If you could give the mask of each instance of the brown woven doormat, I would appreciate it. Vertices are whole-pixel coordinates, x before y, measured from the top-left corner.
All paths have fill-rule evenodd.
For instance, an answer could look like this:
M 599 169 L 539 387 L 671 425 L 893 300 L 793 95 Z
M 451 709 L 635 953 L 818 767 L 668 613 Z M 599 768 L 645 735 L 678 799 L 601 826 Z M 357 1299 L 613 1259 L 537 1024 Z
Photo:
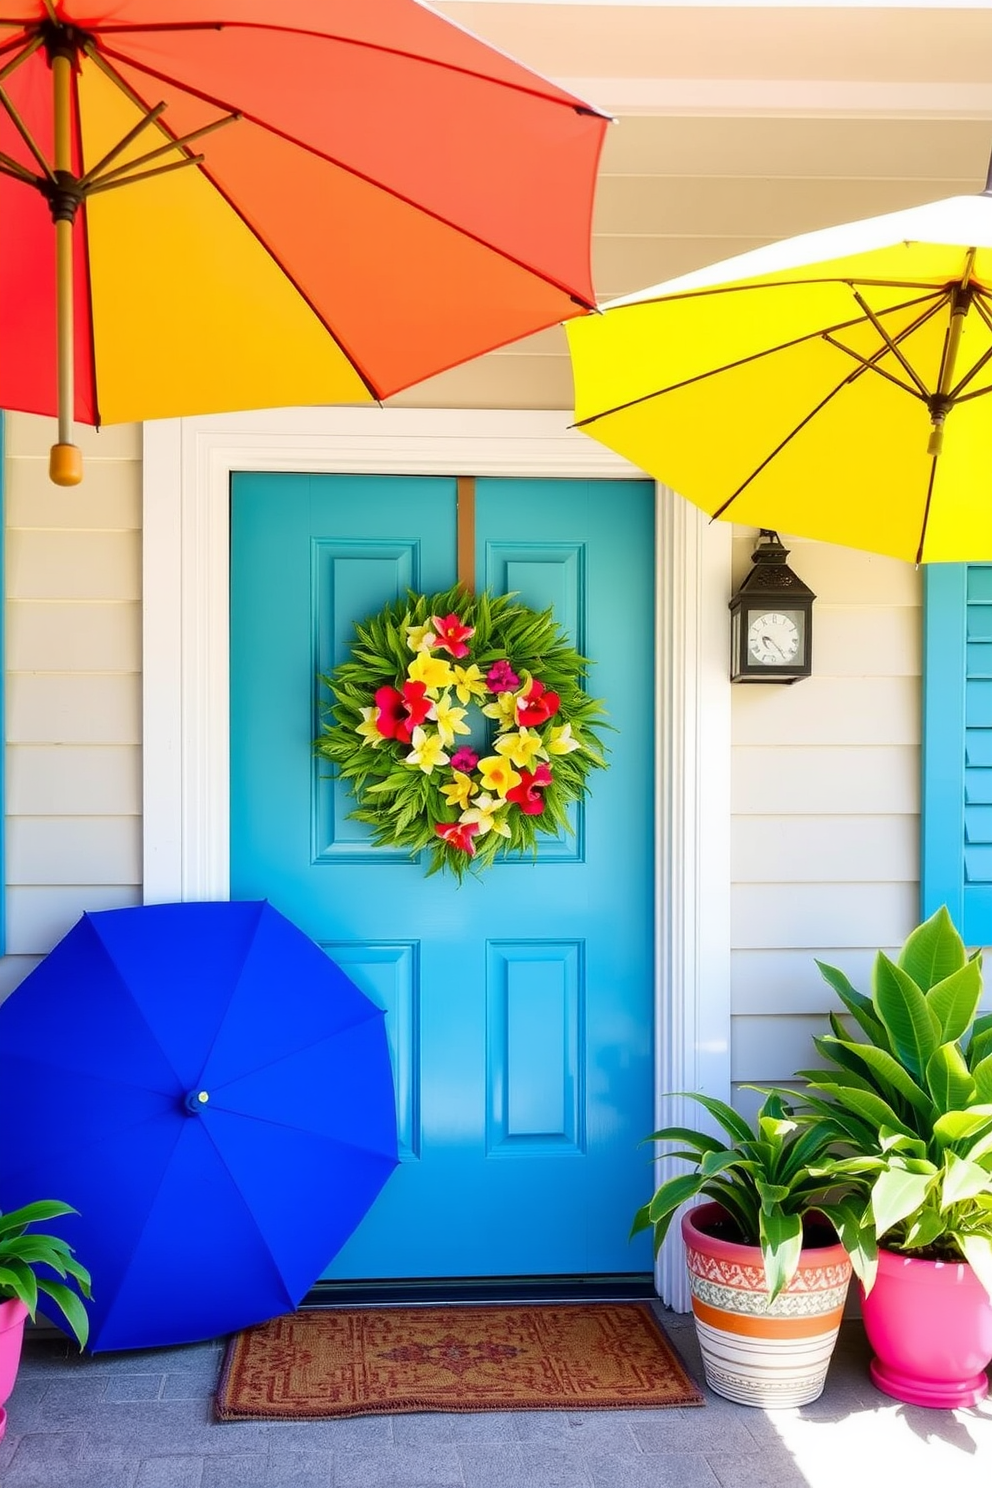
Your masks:
M 567 1305 L 410 1307 L 302 1311 L 238 1333 L 229 1342 L 215 1401 L 217 1419 L 307 1419 L 404 1412 L 670 1407 L 704 1405 L 704 1397 L 679 1360 L 648 1305 L 641 1303 Z

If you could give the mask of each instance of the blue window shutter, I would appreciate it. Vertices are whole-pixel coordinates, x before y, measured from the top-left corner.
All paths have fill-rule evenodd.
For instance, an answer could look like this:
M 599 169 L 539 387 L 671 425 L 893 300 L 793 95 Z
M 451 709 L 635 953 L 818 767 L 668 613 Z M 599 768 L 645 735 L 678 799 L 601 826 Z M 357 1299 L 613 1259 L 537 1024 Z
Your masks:
M 968 945 L 992 945 L 992 564 L 939 564 L 926 567 L 924 583 L 923 711 L 921 909 L 924 918 L 944 903 Z

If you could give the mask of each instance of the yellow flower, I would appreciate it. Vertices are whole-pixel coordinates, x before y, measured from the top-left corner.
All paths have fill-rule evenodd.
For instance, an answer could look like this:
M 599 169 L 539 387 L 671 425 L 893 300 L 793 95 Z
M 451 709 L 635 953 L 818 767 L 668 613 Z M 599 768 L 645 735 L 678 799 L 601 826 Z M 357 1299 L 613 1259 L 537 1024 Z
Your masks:
M 495 815 L 506 803 L 502 800 L 495 800 L 487 794 L 481 793 L 475 799 L 474 806 L 462 812 L 459 821 L 466 824 L 475 823 L 478 828 L 477 836 L 484 836 L 491 830 L 502 837 L 511 837 L 510 827 L 505 823 L 496 819 Z
M 499 754 L 480 760 L 478 766 L 484 791 L 494 790 L 501 799 L 505 799 L 507 792 L 521 783 L 521 777 L 513 770 L 509 761 Z
M 434 732 L 429 733 L 418 725 L 413 731 L 411 741 L 414 747 L 406 757 L 406 763 L 417 766 L 428 775 L 432 773 L 434 767 L 448 764 L 449 758 L 443 751 L 441 738 Z
M 495 745 L 497 752 L 509 758 L 512 764 L 518 768 L 529 769 L 535 757 L 546 757 L 540 736 L 535 732 L 522 727 L 517 733 L 506 735 L 498 740 Z
M 445 692 L 443 696 L 435 703 L 433 711 L 441 739 L 446 748 L 454 743 L 456 734 L 467 735 L 471 733 L 470 727 L 463 722 L 466 710 L 453 706 L 449 693 Z
M 463 809 L 468 808 L 474 786 L 472 779 L 465 773 L 455 770 L 453 784 L 441 787 L 441 791 L 449 806 L 456 806 Z
M 485 678 L 477 665 L 471 664 L 468 668 L 455 665 L 453 669 L 455 680 L 455 689 L 459 701 L 464 704 L 468 704 L 473 697 L 483 697 L 488 693 L 488 689 Z
M 422 682 L 426 687 L 428 693 L 435 696 L 443 689 L 451 686 L 454 680 L 450 663 L 443 658 L 432 656 L 429 650 L 419 650 L 407 670 L 409 680 Z
M 500 733 L 516 724 L 516 696 L 511 692 L 501 692 L 497 697 L 496 701 L 483 707 L 482 712 L 486 716 L 499 720 L 498 727 Z
M 546 747 L 550 753 L 560 755 L 567 754 L 583 747 L 579 740 L 573 737 L 571 723 L 566 724 L 552 728 Z
M 374 707 L 364 707 L 360 709 L 363 722 L 357 726 L 355 731 L 362 737 L 363 741 L 375 748 L 383 742 L 383 736 L 380 732 L 375 721 L 376 715 L 378 710 Z
M 437 637 L 432 630 L 430 623 L 408 627 L 406 633 L 407 644 L 412 651 L 417 652 L 431 649 L 437 642 Z

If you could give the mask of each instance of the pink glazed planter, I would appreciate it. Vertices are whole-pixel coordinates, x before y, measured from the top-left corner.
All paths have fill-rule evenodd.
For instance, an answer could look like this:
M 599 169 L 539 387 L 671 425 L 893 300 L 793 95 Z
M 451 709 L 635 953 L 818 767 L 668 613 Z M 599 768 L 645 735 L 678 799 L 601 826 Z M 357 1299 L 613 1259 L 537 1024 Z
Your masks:
M 4 1406 L 13 1389 L 19 1367 L 25 1323 L 28 1315 L 27 1307 L 16 1298 L 0 1303 L 0 1441 L 3 1437 L 6 1429 L 6 1413 Z
M 906 1403 L 946 1409 L 975 1405 L 988 1394 L 986 1368 L 992 1359 L 992 1301 L 968 1264 L 930 1261 L 881 1250 L 876 1281 L 867 1298 L 862 1291 L 862 1315 L 866 1333 L 874 1354 L 870 1367 L 871 1378 L 880 1391 Z

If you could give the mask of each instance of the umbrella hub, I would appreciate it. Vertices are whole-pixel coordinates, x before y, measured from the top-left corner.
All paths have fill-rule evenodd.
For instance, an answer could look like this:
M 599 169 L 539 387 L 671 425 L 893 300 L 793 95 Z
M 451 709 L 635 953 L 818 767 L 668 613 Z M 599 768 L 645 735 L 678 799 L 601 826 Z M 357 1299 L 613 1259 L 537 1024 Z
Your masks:
M 190 1114 L 197 1115 L 202 1114 L 209 1100 L 209 1093 L 203 1089 L 189 1091 L 186 1095 L 184 1103 L 186 1111 Z
M 80 180 L 74 173 L 64 170 L 54 170 L 52 179 L 43 181 L 40 188 L 48 201 L 53 222 L 57 223 L 61 221 L 74 222 L 77 210 L 83 199 L 85 192 Z
M 51 19 L 46 19 L 36 30 L 46 51 L 50 66 L 56 56 L 66 57 L 73 65 L 77 65 L 78 53 L 94 40 L 90 34 L 75 26 Z

